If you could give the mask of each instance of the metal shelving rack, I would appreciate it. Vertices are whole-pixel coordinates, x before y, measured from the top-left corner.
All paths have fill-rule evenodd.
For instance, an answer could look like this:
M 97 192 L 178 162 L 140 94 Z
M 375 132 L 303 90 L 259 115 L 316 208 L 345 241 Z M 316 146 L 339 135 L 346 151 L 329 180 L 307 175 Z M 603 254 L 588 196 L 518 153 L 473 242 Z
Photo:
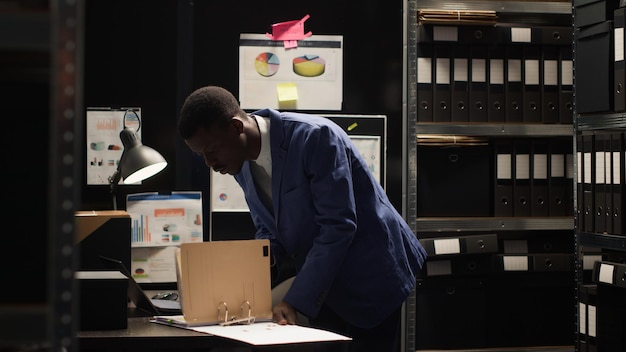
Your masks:
M 574 226 L 574 219 L 570 217 L 527 218 L 497 217 L 449 217 L 445 218 L 417 218 L 417 231 L 424 232 L 444 232 L 471 231 L 526 230 L 530 231 L 537 230 L 571 230 Z
M 79 149 L 84 118 L 82 93 L 83 23 L 84 14 L 83 1 L 51 1 L 51 26 L 52 30 L 51 43 L 52 62 L 50 151 L 52 150 L 49 165 L 49 228 L 50 286 L 49 305 L 51 306 L 49 319 L 51 327 L 50 344 L 55 351 L 78 350 L 75 338 L 78 328 L 77 289 L 74 277 L 75 264 L 74 245 L 75 212 L 78 208 L 80 192 L 76 185 L 81 183 L 79 175 Z
M 407 132 L 403 135 L 402 172 L 404 181 L 402 187 L 404 197 L 402 207 L 404 217 L 413 232 L 417 234 L 417 150 L 416 146 L 417 104 L 417 4 L 415 0 L 406 0 L 402 2 L 404 7 L 403 40 L 403 129 Z M 403 331 L 401 351 L 416 351 L 415 341 L 416 323 L 416 295 L 414 289 L 407 299 L 403 313 Z
M 403 138 L 403 173 L 404 177 L 403 192 L 403 214 L 414 232 L 460 231 L 527 230 L 574 230 L 574 217 L 541 219 L 491 218 L 418 218 L 417 209 L 417 134 L 439 134 L 496 137 L 527 136 L 574 136 L 574 130 L 572 125 L 550 125 L 466 124 L 454 124 L 418 123 L 417 78 L 417 34 L 418 30 L 417 11 L 421 8 L 449 10 L 492 10 L 498 13 L 500 21 L 541 25 L 550 23 L 555 16 L 570 21 L 572 14 L 572 6 L 570 2 L 558 1 L 549 2 L 526 1 L 480 1 L 476 0 L 456 1 L 424 0 L 406 0 L 404 4 L 404 72 L 403 117 L 405 134 Z M 403 351 L 415 351 L 416 320 L 415 311 L 416 298 L 415 290 L 406 302 L 404 325 Z
M 78 190 L 75 186 L 80 184 L 78 173 L 78 149 L 80 138 L 76 138 L 82 126 L 82 87 L 80 83 L 82 52 L 82 1 L 49 1 L 46 8 L 28 9 L 0 14 L 0 20 L 4 30 L 0 37 L 0 51 L 15 52 L 35 52 L 50 56 L 50 67 L 36 74 L 47 75 L 50 84 L 49 111 L 48 115 L 36 118 L 49 119 L 48 152 L 42 160 L 47 160 L 48 192 L 46 217 L 38 220 L 46 222 L 46 233 L 41 235 L 47 238 L 40 243 L 47 243 L 46 255 L 48 260 L 46 268 L 47 288 L 46 302 L 29 304 L 11 307 L 0 306 L 0 325 L 2 329 L 0 336 L 0 349 L 27 351 L 69 351 L 78 350 L 75 341 L 75 334 L 78 323 L 75 315 L 76 293 L 74 278 L 74 211 L 79 200 Z M 37 104 L 42 102 L 32 101 Z

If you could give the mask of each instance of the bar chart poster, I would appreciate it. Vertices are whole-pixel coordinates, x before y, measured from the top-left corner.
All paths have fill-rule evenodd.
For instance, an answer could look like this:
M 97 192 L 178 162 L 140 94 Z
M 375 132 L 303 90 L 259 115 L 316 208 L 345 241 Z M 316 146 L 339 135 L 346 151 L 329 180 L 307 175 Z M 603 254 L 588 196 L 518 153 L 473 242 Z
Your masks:
M 170 282 L 176 282 L 175 251 L 183 242 L 203 242 L 202 197 L 200 191 L 190 191 L 188 192 L 173 192 L 169 194 L 161 194 L 154 192 L 127 194 L 127 212 L 131 218 L 131 274 L 139 283 Z
M 270 40 L 265 34 L 241 34 L 239 50 L 239 100 L 242 108 L 251 110 L 267 108 L 298 110 L 341 110 L 343 95 L 343 36 L 315 35 L 297 41 L 296 47 L 286 47 L 283 41 Z
M 145 193 L 129 194 L 127 198 L 127 211 L 131 218 L 131 247 L 137 247 L 177 246 L 184 242 L 201 242 L 203 238 L 202 229 L 202 201 L 200 192 L 175 192 L 171 194 Z

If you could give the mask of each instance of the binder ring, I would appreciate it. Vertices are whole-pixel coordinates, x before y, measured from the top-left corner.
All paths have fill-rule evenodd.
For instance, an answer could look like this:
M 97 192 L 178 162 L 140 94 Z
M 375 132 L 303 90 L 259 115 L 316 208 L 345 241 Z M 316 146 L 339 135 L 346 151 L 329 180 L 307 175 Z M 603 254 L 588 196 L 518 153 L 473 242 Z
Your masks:
M 248 300 L 244 300 L 241 305 L 241 316 L 243 317 L 244 313 L 243 315 L 244 309 L 244 305 L 247 305 L 248 307 L 248 319 L 252 318 L 251 317 L 251 305 L 249 301 Z
M 228 321 L 228 308 L 226 302 L 223 301 L 218 304 L 218 312 L 217 316 L 218 320 L 221 320 L 221 307 L 223 306 L 225 311 L 223 320 L 224 322 Z

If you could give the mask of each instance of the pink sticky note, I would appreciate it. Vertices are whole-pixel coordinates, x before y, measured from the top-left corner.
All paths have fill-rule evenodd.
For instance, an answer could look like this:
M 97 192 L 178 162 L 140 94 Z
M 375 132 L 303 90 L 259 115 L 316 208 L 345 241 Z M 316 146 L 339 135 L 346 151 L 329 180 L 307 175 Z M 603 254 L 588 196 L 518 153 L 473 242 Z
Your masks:
M 273 40 L 292 41 L 301 40 L 312 35 L 310 31 L 304 34 L 304 22 L 310 17 L 308 14 L 300 20 L 296 20 L 277 23 L 272 25 L 272 34 L 266 33 L 266 36 Z

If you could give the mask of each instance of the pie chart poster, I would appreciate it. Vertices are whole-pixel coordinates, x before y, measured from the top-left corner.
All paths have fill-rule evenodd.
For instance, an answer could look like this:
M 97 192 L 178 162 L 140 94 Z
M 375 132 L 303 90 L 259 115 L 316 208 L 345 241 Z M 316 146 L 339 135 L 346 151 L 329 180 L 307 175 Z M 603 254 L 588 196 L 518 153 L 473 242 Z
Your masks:
M 267 108 L 297 110 L 342 110 L 343 84 L 342 80 L 343 64 L 342 54 L 343 36 L 313 35 L 303 40 L 297 41 L 297 47 L 285 48 L 284 41 L 273 41 L 263 34 L 241 34 L 239 46 L 239 100 L 242 108 L 253 110 Z

